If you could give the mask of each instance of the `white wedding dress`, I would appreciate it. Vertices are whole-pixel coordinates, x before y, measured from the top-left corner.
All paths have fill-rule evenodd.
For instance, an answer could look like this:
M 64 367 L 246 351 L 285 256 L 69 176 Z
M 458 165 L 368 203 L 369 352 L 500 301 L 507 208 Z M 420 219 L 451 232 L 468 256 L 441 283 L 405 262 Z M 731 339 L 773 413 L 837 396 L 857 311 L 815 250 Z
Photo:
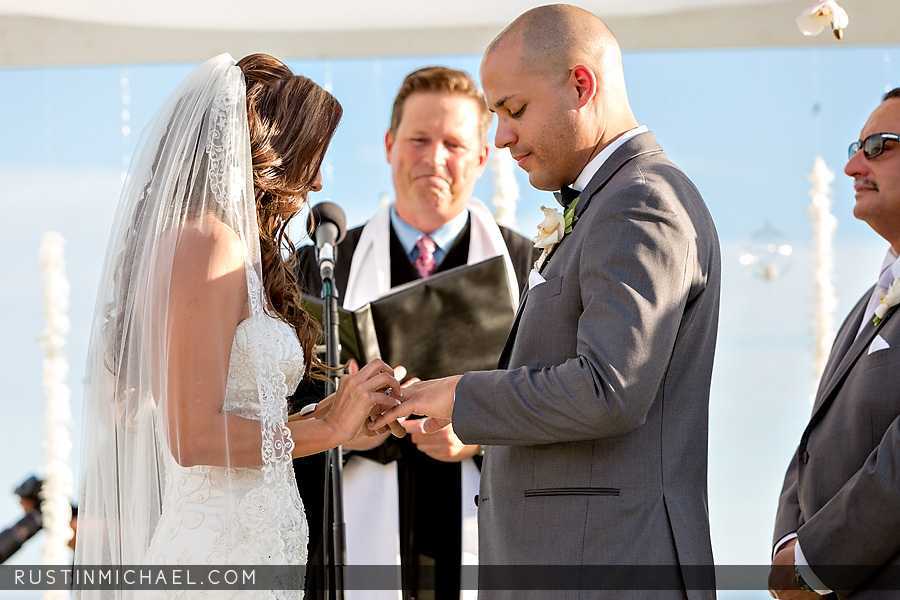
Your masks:
M 305 565 L 307 557 L 308 528 L 290 460 L 276 464 L 267 482 L 263 467 L 229 468 L 206 466 L 182 467 L 176 463 L 164 440 L 159 440 L 165 459 L 165 486 L 161 517 L 147 552 L 146 564 L 169 565 L 199 564 L 204 565 Z M 283 378 L 287 390 L 294 390 L 304 374 L 303 352 L 293 328 L 283 321 L 269 316 L 242 320 L 237 327 L 230 357 L 224 410 L 244 418 L 261 420 L 258 382 L 259 357 L 254 357 L 251 341 L 254 337 L 265 340 L 263 363 L 275 367 L 274 372 Z M 275 590 L 274 594 L 268 591 L 215 592 L 214 597 L 233 597 L 302 598 L 302 590 Z M 198 592 L 190 591 L 189 597 L 198 599 Z M 283 417 L 287 420 L 287 400 Z
M 96 302 L 85 378 L 82 459 L 76 565 L 122 565 L 273 566 L 271 580 L 242 583 L 267 590 L 146 589 L 142 582 L 123 581 L 122 589 L 75 588 L 76 600 L 151 598 L 302 598 L 302 584 L 296 585 L 307 559 L 308 529 L 292 466 L 293 441 L 286 397 L 304 376 L 304 352 L 292 326 L 268 313 L 259 217 L 271 214 L 256 202 L 254 150 L 250 137 L 247 78 L 231 56 L 222 54 L 201 64 L 176 88 L 145 129 L 126 177 L 112 226 Z M 239 276 L 244 276 L 249 317 L 237 324 L 233 337 L 193 315 L 217 324 L 232 300 L 214 303 L 216 291 L 237 294 Z M 201 444 L 204 465 L 180 466 L 174 458 L 180 435 Z M 243 268 L 223 273 L 216 271 L 238 248 L 243 252 Z M 209 313 L 200 314 L 188 292 L 195 276 L 198 296 L 210 298 Z M 184 256 L 196 257 L 196 272 L 181 268 Z M 285 77 L 259 72 L 260 81 L 288 81 Z M 188 410 L 195 404 L 213 418 Z M 176 321 L 185 330 L 169 331 Z M 191 333 L 207 327 L 207 335 Z

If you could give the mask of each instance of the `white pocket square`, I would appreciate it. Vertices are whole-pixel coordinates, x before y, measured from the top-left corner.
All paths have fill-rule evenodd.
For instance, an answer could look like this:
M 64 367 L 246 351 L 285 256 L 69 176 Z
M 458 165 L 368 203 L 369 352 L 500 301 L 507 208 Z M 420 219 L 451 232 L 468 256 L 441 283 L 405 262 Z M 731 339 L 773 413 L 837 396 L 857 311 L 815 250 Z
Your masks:
M 881 335 L 877 335 L 872 342 L 869 347 L 867 354 L 871 354 L 878 351 L 890 348 L 889 344 L 883 339 Z
M 533 268 L 529 275 L 528 282 L 528 289 L 530 290 L 537 286 L 546 282 L 545 278 L 536 270 Z

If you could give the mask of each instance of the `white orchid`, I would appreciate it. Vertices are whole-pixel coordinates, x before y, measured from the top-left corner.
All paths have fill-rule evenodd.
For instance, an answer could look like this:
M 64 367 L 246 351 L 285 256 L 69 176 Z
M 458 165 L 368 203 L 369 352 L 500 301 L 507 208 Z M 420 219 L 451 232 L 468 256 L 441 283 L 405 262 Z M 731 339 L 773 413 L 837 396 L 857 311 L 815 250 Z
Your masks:
M 533 239 L 535 247 L 544 249 L 547 252 L 564 237 L 566 228 L 565 219 L 564 215 L 556 209 L 542 206 L 541 209 L 544 214 L 544 219 L 538 226 L 538 235 Z
M 894 281 L 883 295 L 878 305 L 875 310 L 875 315 L 872 323 L 877 326 L 891 308 L 899 303 L 900 303 L 900 284 L 898 284 L 899 279 Z
M 803 35 L 810 36 L 818 35 L 827 26 L 831 27 L 837 39 L 842 39 L 843 31 L 849 24 L 848 13 L 833 0 L 820 0 L 809 5 L 796 20 L 798 27 Z

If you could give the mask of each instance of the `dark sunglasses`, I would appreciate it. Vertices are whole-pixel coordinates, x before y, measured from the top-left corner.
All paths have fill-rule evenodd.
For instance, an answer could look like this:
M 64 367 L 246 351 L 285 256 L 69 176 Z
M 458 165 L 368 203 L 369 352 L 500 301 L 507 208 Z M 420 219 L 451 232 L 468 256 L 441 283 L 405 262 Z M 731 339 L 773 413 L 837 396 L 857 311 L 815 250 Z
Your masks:
M 896 141 L 900 141 L 900 135 L 889 133 L 875 133 L 868 136 L 863 140 L 851 143 L 848 149 L 848 157 L 852 158 L 859 150 L 863 151 L 865 158 L 870 159 L 877 157 L 885 150 L 885 140 Z

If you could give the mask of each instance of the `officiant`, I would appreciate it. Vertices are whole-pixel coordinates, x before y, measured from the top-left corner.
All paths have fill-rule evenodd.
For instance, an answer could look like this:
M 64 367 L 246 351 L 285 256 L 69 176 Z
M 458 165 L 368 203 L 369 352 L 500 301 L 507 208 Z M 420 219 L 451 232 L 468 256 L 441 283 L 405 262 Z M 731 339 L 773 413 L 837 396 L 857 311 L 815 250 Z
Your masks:
M 444 67 L 425 67 L 408 75 L 397 93 L 384 143 L 391 168 L 396 198 L 360 227 L 350 230 L 339 246 L 335 277 L 343 308 L 353 310 L 390 292 L 394 287 L 456 267 L 503 255 L 514 305 L 536 257 L 533 242 L 496 223 L 486 206 L 471 196 L 476 179 L 483 173 L 488 157 L 488 130 L 492 119 L 483 96 L 468 73 Z M 454 599 L 460 598 L 460 564 L 477 564 L 476 495 L 479 489 L 480 447 L 463 444 L 450 428 L 434 434 L 423 434 L 419 420 L 409 419 L 404 425 L 410 435 L 400 439 L 388 435 L 364 438 L 343 447 L 351 451 L 344 467 L 344 508 L 347 536 L 347 564 L 369 565 L 401 564 L 412 568 L 403 570 L 403 591 L 347 590 L 347 599 L 361 598 Z M 298 482 L 310 523 L 310 564 L 322 563 L 321 542 L 324 454 L 295 461 Z M 307 294 L 318 295 L 321 289 L 313 246 L 298 250 L 300 281 Z M 308 573 L 308 598 L 321 597 L 322 584 L 315 573 Z M 416 349 L 422 353 L 433 352 L 441 342 L 440 323 L 434 323 L 433 347 Z M 419 564 L 435 577 L 433 586 L 425 582 L 425 571 L 419 572 Z M 310 393 L 301 387 L 298 397 Z

